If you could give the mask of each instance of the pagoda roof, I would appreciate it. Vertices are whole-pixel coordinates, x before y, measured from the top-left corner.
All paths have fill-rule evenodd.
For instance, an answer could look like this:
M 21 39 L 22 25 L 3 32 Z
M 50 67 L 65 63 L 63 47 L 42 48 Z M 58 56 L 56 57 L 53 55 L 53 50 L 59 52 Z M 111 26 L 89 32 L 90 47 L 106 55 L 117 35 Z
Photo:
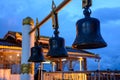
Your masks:
M 2 39 L 0 39 L 0 45 L 5 46 L 19 46 L 19 45 L 8 40 Z

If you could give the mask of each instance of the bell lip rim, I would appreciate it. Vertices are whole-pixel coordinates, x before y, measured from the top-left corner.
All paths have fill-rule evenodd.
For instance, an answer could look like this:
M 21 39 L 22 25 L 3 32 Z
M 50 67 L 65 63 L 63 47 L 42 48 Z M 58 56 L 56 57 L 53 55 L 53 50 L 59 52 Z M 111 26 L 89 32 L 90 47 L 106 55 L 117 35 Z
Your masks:
M 29 58 L 28 62 L 33 62 L 36 63 L 41 62 L 45 62 L 45 59 L 37 61 L 38 60 L 35 60 L 31 61 Z
M 46 55 L 46 57 L 53 58 L 67 58 L 68 56 L 69 55 L 63 56 L 59 56 L 59 57 Z
M 37 63 L 44 62 L 46 61 L 29 61 L 27 62 L 32 62 Z
M 104 43 L 99 44 L 99 46 L 96 44 L 92 44 L 94 43 L 90 44 L 86 44 L 88 45 L 82 44 L 72 44 L 72 48 L 75 49 L 92 49 L 103 48 L 107 47 L 107 44 L 106 43 L 102 44 Z

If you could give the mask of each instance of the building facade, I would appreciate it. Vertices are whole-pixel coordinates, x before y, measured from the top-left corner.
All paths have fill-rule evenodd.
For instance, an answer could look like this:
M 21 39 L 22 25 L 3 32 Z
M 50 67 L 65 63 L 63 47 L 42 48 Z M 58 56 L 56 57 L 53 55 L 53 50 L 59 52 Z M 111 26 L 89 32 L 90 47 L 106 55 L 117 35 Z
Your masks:
M 21 45 L 22 39 L 22 34 L 19 32 L 8 31 L 8 33 L 1 39 L 0 40 L 0 68 L 1 74 L 0 78 L 3 78 L 4 74 L 6 73 L 5 70 L 8 70 L 9 74 L 8 78 L 11 75 L 17 75 L 18 79 L 19 80 L 19 75 L 21 72 L 21 59 L 22 49 Z M 74 63 L 74 66 L 77 61 L 79 64 L 79 71 L 87 71 L 87 58 L 89 58 L 100 59 L 99 55 L 94 54 L 83 50 L 77 50 L 73 49 L 70 47 L 66 47 L 66 48 L 68 52 L 68 57 L 66 58 L 59 59 L 55 58 L 51 58 L 46 56 L 49 49 L 49 37 L 41 36 L 39 40 L 39 42 L 43 49 L 43 54 L 46 61 L 47 62 L 49 62 L 49 66 L 53 67 L 49 71 L 55 71 L 64 70 L 65 65 L 68 71 L 74 71 L 75 69 L 73 65 Z M 35 69 L 37 71 L 38 69 L 38 65 Z M 14 77 L 12 77 L 12 80 L 13 80 Z M 42 69 L 46 69 L 48 68 L 44 68 Z M 45 70 L 47 71 L 49 70 Z M 43 65 L 44 67 L 44 64 Z

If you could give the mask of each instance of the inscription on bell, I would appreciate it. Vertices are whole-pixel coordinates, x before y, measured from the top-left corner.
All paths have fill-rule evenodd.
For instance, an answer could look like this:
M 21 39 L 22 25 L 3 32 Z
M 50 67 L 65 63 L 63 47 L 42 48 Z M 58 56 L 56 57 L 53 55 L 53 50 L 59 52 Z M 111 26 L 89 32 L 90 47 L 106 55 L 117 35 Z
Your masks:
M 53 48 L 56 48 L 57 46 L 57 41 L 56 40 L 52 40 Z
M 91 30 L 90 26 L 91 26 L 89 22 L 85 22 L 83 24 L 82 23 L 83 33 L 87 34 L 91 33 Z

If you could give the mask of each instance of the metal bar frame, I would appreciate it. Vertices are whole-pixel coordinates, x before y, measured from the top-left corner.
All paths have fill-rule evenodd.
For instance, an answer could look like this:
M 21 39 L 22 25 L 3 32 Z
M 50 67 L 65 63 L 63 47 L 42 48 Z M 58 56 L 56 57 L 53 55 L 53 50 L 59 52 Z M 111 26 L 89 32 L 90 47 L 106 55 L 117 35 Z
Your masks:
M 42 25 L 52 17 L 52 11 L 39 23 L 37 24 L 39 25 L 34 26 L 36 27 L 32 29 L 29 33 L 30 34 Z M 56 6 L 55 12 L 57 12 L 57 13 L 64 7 L 71 1 L 73 0 L 64 0 L 60 5 L 59 4 L 57 8 Z

